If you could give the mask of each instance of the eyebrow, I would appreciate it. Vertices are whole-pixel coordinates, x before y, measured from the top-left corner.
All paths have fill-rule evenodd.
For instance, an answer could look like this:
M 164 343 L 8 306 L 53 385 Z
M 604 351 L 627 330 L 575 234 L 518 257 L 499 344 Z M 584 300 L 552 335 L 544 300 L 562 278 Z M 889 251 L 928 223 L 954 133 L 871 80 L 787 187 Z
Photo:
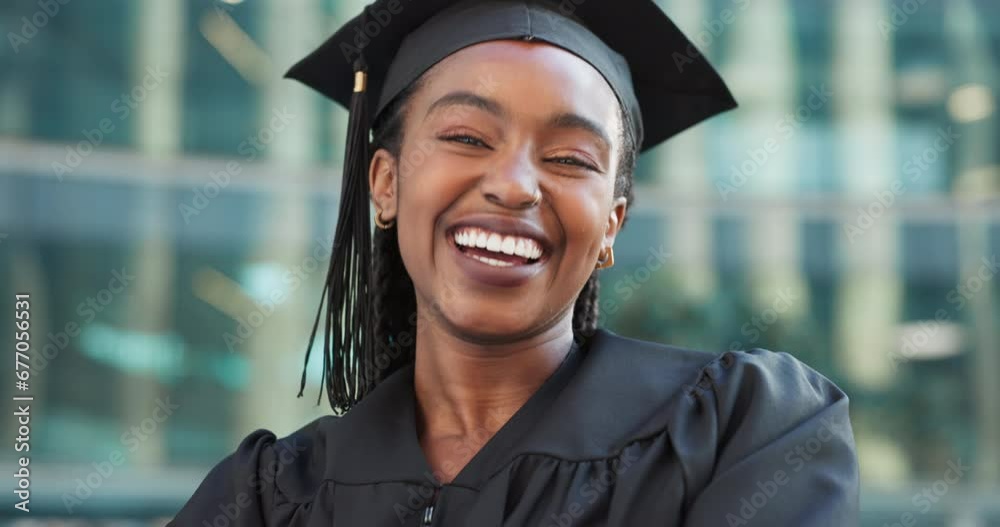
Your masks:
M 425 118 L 435 112 L 449 107 L 458 106 L 470 106 L 485 111 L 503 119 L 507 118 L 508 114 L 498 101 L 484 97 L 469 91 L 457 91 L 446 94 L 432 103 L 425 114 Z
M 589 133 L 597 137 L 603 144 L 604 148 L 610 148 L 612 143 L 610 137 L 602 126 L 595 121 L 574 113 L 562 113 L 551 118 L 548 123 L 548 127 L 567 129 L 579 129 Z
M 469 91 L 455 91 L 442 96 L 430 105 L 425 115 L 425 119 L 434 112 L 456 106 L 470 106 L 484 111 L 502 119 L 509 119 L 509 114 L 503 106 L 497 101 Z M 605 148 L 610 148 L 612 143 L 609 135 L 601 125 L 590 119 L 574 113 L 566 112 L 554 116 L 548 120 L 547 126 L 552 128 L 571 129 L 580 129 L 593 135 L 601 142 Z

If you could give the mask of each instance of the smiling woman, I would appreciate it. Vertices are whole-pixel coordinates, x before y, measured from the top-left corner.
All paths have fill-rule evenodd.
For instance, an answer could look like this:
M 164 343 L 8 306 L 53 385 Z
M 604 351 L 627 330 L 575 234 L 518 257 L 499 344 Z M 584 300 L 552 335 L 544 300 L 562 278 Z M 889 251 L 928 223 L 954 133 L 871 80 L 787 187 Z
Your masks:
M 400 146 L 376 150 L 371 168 L 372 196 L 383 217 L 398 217 L 396 234 L 404 266 L 393 271 L 409 275 L 417 289 L 417 312 L 423 300 L 440 305 L 440 320 L 452 326 L 450 332 L 476 327 L 480 335 L 468 335 L 472 340 L 522 338 L 551 331 L 568 313 L 583 284 L 592 277 L 599 252 L 608 250 L 624 216 L 627 198 L 616 191 L 615 183 L 630 180 L 631 165 L 618 177 L 625 142 L 609 138 L 624 135 L 617 98 L 599 73 L 578 57 L 562 49 L 537 42 L 494 41 L 468 46 L 442 60 L 427 72 L 419 90 L 404 99 L 398 113 L 408 116 L 386 142 Z M 397 168 L 399 158 L 407 158 L 413 145 L 430 145 L 422 163 Z M 513 257 L 520 239 L 523 250 L 538 247 L 538 258 L 518 261 Z M 473 93 L 482 78 L 490 78 L 491 93 Z M 447 290 L 463 292 L 445 301 L 441 298 Z M 455 232 L 464 232 L 470 239 L 456 239 Z
M 614 4 L 531 1 L 421 1 L 402 6 L 395 0 L 374 2 L 288 73 L 351 110 L 340 209 L 331 265 L 312 338 L 323 320 L 325 392 L 334 411 L 280 440 L 266 428 L 255 431 L 212 471 L 174 521 L 175 525 L 429 525 L 520 526 L 745 525 L 848 526 L 856 523 L 858 473 L 846 395 L 823 376 L 786 354 L 760 349 L 716 354 L 628 338 L 597 327 L 599 271 L 614 264 L 613 246 L 633 201 L 632 176 L 637 154 L 736 104 L 722 80 L 653 2 L 634 0 Z M 376 231 L 371 232 L 369 202 L 374 204 Z M 369 121 L 369 97 L 379 98 Z

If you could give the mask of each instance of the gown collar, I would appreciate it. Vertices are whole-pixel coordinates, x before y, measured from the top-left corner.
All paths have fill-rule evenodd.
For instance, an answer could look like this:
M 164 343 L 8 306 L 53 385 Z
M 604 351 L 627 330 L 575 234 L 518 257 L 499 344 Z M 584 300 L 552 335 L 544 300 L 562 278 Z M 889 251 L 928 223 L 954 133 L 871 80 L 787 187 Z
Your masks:
M 392 374 L 344 416 L 333 421 L 327 434 L 325 478 L 341 483 L 356 484 L 397 481 L 439 485 L 418 441 L 414 383 L 414 367 L 412 363 Z M 526 441 L 531 431 L 546 414 L 559 394 L 577 371 L 589 344 L 581 345 L 574 341 L 567 355 L 556 369 L 509 420 L 486 442 L 449 485 L 477 488 L 520 452 L 530 448 Z

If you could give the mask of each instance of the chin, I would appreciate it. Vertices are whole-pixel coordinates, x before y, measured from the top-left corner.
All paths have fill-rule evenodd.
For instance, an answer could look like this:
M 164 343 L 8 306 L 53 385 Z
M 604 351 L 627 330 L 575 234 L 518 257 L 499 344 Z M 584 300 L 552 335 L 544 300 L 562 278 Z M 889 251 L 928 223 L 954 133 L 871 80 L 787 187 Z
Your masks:
M 480 302 L 475 304 L 453 305 L 438 314 L 445 318 L 446 325 L 450 326 L 459 334 L 468 336 L 477 340 L 491 340 L 500 339 L 514 335 L 522 335 L 532 333 L 536 328 L 537 319 L 524 309 L 512 306 L 508 306 L 504 308 L 490 308 L 485 304 Z

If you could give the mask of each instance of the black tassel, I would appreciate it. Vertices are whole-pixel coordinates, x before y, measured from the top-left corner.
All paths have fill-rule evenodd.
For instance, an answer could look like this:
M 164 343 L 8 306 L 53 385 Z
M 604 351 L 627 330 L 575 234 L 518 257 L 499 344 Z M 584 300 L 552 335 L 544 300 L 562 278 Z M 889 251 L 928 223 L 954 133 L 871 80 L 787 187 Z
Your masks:
M 343 414 L 373 388 L 364 372 L 373 362 L 373 324 L 370 306 L 371 264 L 372 254 L 368 182 L 369 148 L 369 121 L 366 89 L 367 67 L 362 57 L 354 63 L 355 87 L 349 110 L 349 118 L 339 211 L 333 248 L 320 304 L 309 341 L 298 396 L 301 397 L 305 387 L 309 358 L 322 314 L 324 319 L 323 374 L 320 384 L 325 384 L 330 404 L 335 414 Z M 322 390 L 316 402 L 322 399 Z

